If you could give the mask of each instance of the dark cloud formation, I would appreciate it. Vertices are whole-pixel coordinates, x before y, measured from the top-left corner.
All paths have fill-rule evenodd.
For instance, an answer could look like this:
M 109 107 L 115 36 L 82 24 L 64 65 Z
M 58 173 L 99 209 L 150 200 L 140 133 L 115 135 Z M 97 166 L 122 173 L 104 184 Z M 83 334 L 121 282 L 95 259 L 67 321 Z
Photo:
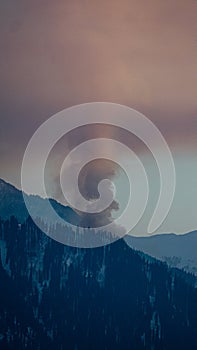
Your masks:
M 107 160 L 99 159 L 100 160 L 93 161 L 87 164 L 82 170 L 79 177 L 79 188 L 83 196 L 88 200 L 94 200 L 99 198 L 98 185 L 101 180 L 106 179 L 113 179 L 116 173 L 117 169 L 117 165 Z M 113 200 L 110 206 L 105 210 L 100 213 L 94 214 L 82 214 L 82 219 L 81 223 L 87 227 L 94 227 L 105 225 L 113 221 L 112 218 L 112 211 L 115 210 L 117 211 L 119 209 L 119 205 L 117 201 Z
M 76 129 L 60 140 L 53 149 L 47 162 L 45 175 L 47 192 L 49 197 L 54 197 L 63 203 L 66 204 L 61 188 L 59 175 L 62 164 L 65 158 L 74 147 L 89 139 L 90 134 L 92 138 L 97 138 L 100 136 L 110 137 L 115 132 L 114 127 L 104 126 L 105 125 L 98 126 L 81 127 Z M 109 160 L 103 159 L 97 159 L 86 164 L 82 169 L 79 175 L 78 180 L 79 189 L 83 197 L 90 201 L 95 200 L 99 198 L 98 185 L 102 179 L 106 179 L 113 180 L 119 169 L 119 165 Z M 78 212 L 81 217 L 81 225 L 87 227 L 93 227 L 102 226 L 112 222 L 112 211 L 116 211 L 119 209 L 119 205 L 117 201 L 113 200 L 110 206 L 100 213 L 92 214 L 87 214 L 82 212 Z M 70 166 L 75 166 L 75 164 L 70 164 Z M 112 151 L 112 159 L 113 157 L 113 149 Z

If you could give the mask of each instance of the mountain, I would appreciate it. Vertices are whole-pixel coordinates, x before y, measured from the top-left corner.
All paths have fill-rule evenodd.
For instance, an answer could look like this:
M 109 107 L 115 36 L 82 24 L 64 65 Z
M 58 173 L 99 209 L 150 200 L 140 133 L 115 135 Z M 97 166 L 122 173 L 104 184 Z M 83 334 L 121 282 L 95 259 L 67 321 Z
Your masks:
M 121 350 L 181 350 L 186 348 L 192 350 L 197 348 L 197 298 L 196 279 L 192 275 L 177 269 L 169 268 L 167 264 L 156 260 L 128 247 L 124 240 L 120 240 L 110 245 L 94 249 L 74 248 L 65 246 L 51 239 L 37 227 L 27 213 L 21 191 L 1 180 L 0 185 L 0 319 L 0 349 L 7 350 L 42 350 L 46 349 L 67 350 Z M 68 220 L 69 215 L 78 220 L 71 208 L 65 207 L 54 200 L 50 200 L 59 212 Z M 29 196 L 35 209 L 39 207 L 39 213 L 45 214 L 42 210 L 43 199 L 37 196 Z
M 197 242 L 197 231 L 195 231 L 184 235 L 166 234 L 155 235 L 150 237 L 138 237 L 126 236 L 125 239 L 126 243 L 132 248 L 140 251 L 162 261 L 167 262 L 170 266 L 179 268 L 197 275 L 197 256 L 196 252 Z M 25 205 L 22 192 L 12 185 L 0 179 L 0 217 L 5 220 L 10 218 L 12 215 L 16 217 L 19 222 L 22 223 L 27 219 L 29 215 Z M 68 222 L 77 225 L 81 223 L 81 217 L 72 209 L 68 206 L 64 206 L 53 199 L 49 199 L 52 206 L 59 215 Z M 24 194 L 30 205 L 36 217 L 41 217 L 47 221 L 53 221 L 53 218 L 49 218 L 45 206 L 46 199 L 33 195 L 27 196 L 29 195 Z
M 13 216 L 17 219 L 20 224 L 25 222 L 30 215 L 29 214 L 25 204 L 28 202 L 28 207 L 31 208 L 31 217 L 33 212 L 34 221 L 38 224 L 39 227 L 51 234 L 60 242 L 65 240 L 65 235 L 67 244 L 78 246 L 88 247 L 92 244 L 93 247 L 102 245 L 110 241 L 114 240 L 115 235 L 110 232 L 103 231 L 99 235 L 94 228 L 88 228 L 89 220 L 87 220 L 87 216 L 80 215 L 68 206 L 61 205 L 60 203 L 53 199 L 44 199 L 37 195 L 28 195 L 19 190 L 12 185 L 0 179 L 0 218 L 4 220 L 9 219 Z M 46 204 L 48 200 L 55 211 L 64 221 L 63 224 L 61 219 L 58 219 L 56 215 L 52 213 L 49 214 Z M 80 226 L 87 227 L 82 233 L 80 230 Z M 78 238 L 78 243 L 74 242 L 76 234 Z M 66 225 L 69 223 L 73 224 L 74 228 L 70 225 Z
M 8 183 L 1 179 L 0 180 L 0 217 L 4 219 L 9 219 L 12 215 L 16 217 L 21 224 L 28 218 L 29 214 L 26 208 L 22 192 L 12 185 Z M 59 215 L 61 217 L 67 221 L 76 225 L 79 224 L 81 219 L 77 213 L 72 209 L 68 206 L 64 206 L 59 203 L 53 199 L 48 199 L 55 210 Z M 50 220 L 45 209 L 45 203 L 47 199 L 44 199 L 36 195 L 29 195 L 24 194 L 30 205 L 35 216 L 41 217 L 46 220 Z
M 169 269 L 166 264 L 149 259 L 128 247 L 122 239 L 110 245 L 93 249 L 82 249 L 64 246 L 51 239 L 40 231 L 29 217 L 21 226 L 13 216 L 9 220 L 0 220 L 0 349 L 7 350 L 17 349 L 38 350 L 51 349 L 62 350 L 122 350 L 181 350 L 186 349 L 193 350 L 197 348 L 197 293 L 192 276 L 175 269 Z
M 148 237 L 138 237 L 126 236 L 125 240 L 130 247 L 137 250 L 141 251 L 146 254 L 166 262 L 171 266 L 183 269 L 196 275 L 197 277 L 197 230 L 189 233 L 181 235 L 169 234 L 165 234 L 155 235 Z

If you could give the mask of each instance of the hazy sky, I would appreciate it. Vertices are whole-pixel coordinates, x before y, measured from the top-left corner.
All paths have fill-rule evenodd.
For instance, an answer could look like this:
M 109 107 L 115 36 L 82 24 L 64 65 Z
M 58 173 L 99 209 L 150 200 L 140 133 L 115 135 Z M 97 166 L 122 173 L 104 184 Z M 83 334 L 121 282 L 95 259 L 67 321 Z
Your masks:
M 161 130 L 172 149 L 177 165 L 180 184 L 176 208 L 174 216 L 180 215 L 178 203 L 184 203 L 184 225 L 189 228 L 197 227 L 197 220 L 192 213 L 197 204 L 197 120 L 197 2 L 193 0 L 160 0 L 96 1 L 36 0 L 32 1 L 18 0 L 0 1 L 0 112 L 1 122 L 0 147 L 1 177 L 20 187 L 20 167 L 24 151 L 29 139 L 40 124 L 52 115 L 66 107 L 81 103 L 95 101 L 107 101 L 125 104 L 140 111 L 150 118 Z

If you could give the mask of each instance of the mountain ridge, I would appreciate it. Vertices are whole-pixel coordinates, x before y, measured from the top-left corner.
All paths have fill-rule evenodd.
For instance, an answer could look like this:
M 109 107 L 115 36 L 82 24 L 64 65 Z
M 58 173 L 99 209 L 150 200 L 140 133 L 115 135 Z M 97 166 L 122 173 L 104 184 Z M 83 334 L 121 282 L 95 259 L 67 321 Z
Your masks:
M 194 273 L 197 277 L 197 256 L 195 247 L 197 247 L 197 231 L 189 232 L 180 235 L 172 233 L 162 234 L 157 235 L 136 237 L 127 235 L 124 239 L 128 245 L 132 248 L 140 251 L 159 260 L 166 262 L 169 266 L 183 269 L 187 272 Z M 13 215 L 22 223 L 26 220 L 29 215 L 24 202 L 22 191 L 18 189 L 13 185 L 8 183 L 4 180 L 0 178 L 0 216 L 4 219 L 8 219 Z M 73 209 L 68 206 L 65 206 L 61 204 L 54 199 L 49 199 L 50 203 L 60 216 L 68 222 L 75 225 L 80 225 L 81 218 Z M 37 195 L 26 195 L 30 200 L 37 216 L 41 215 L 43 218 L 47 218 L 47 214 L 44 210 L 44 203 L 48 200 Z
M 174 234 L 169 234 L 155 235 L 148 237 L 142 237 L 126 236 L 125 240 L 130 247 L 140 251 L 162 261 L 167 262 L 170 266 L 179 268 L 191 273 L 195 274 L 197 277 L 197 231 L 193 231 L 188 233 L 180 235 Z
M 45 201 L 49 200 L 52 206 L 59 215 L 68 222 L 75 225 L 79 224 L 81 218 L 71 207 L 63 205 L 56 200 L 52 198 L 43 198 L 38 195 L 31 194 L 29 195 L 21 193 L 23 192 L 11 184 L 0 178 L 0 216 L 4 219 L 9 219 L 12 215 L 16 217 L 21 223 L 25 221 L 29 215 L 29 214 L 24 201 L 23 195 L 25 196 L 34 213 L 43 218 L 47 218 L 47 214 L 44 210 L 45 204 L 44 206 Z

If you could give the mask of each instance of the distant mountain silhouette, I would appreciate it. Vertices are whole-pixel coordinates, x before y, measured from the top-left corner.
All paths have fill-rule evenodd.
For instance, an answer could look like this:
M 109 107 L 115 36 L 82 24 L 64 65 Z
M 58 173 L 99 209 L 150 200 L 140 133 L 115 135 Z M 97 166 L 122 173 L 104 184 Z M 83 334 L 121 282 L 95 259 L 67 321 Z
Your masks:
M 151 256 L 166 262 L 171 266 L 180 268 L 193 273 L 197 276 L 197 230 L 189 233 L 181 235 L 169 234 L 163 234 L 155 235 L 148 237 L 138 237 L 126 236 L 125 239 L 128 245 L 132 248 L 143 252 Z
M 0 217 L 3 219 L 9 219 L 12 215 L 16 217 L 19 222 L 22 223 L 28 218 L 29 214 L 25 205 L 23 196 L 22 191 L 18 190 L 17 188 L 1 179 L 0 180 Z M 60 217 L 64 219 L 68 222 L 72 223 L 75 225 L 79 224 L 81 218 L 73 209 L 68 206 L 61 205 L 60 203 L 53 199 L 49 199 L 51 204 Z M 45 204 L 46 200 L 37 195 L 25 195 L 28 201 L 31 206 L 33 211 L 37 216 L 42 218 L 48 220 L 48 215 L 45 209 Z

